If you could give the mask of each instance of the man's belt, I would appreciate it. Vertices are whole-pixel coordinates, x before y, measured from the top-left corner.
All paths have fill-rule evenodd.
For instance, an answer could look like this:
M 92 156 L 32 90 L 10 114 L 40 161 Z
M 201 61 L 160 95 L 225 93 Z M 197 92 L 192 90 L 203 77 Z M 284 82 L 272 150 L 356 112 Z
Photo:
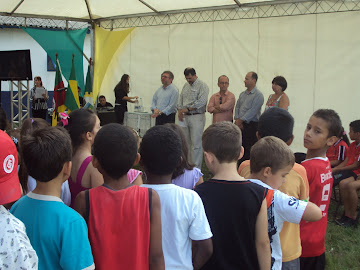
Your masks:
M 191 115 L 204 114 L 202 113 L 198 113 L 200 112 L 196 113 L 194 113 L 188 112 L 183 114 L 187 115 Z

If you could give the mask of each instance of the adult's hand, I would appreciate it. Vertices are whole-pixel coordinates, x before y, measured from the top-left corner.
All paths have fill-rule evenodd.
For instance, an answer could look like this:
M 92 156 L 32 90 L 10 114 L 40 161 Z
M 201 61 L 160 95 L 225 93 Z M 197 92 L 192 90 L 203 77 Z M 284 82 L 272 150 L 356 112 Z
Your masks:
M 235 122 L 235 123 L 242 131 L 243 127 L 243 121 L 240 119 L 236 119 Z

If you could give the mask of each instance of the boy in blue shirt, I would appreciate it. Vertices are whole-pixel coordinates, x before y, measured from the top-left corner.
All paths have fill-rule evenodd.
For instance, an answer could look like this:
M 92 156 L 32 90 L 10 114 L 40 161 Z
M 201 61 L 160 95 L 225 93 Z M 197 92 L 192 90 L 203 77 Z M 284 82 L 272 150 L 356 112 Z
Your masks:
M 11 213 L 25 224 L 28 236 L 39 258 L 39 269 L 50 269 L 54 270 L 59 269 L 93 269 L 95 268 L 88 238 L 87 226 L 83 218 L 74 210 L 65 205 L 60 199 L 61 187 L 62 183 L 68 179 L 71 169 L 71 160 L 72 154 L 70 138 L 65 129 L 57 127 L 51 127 L 38 130 L 28 135 L 21 141 L 22 157 L 28 170 L 29 175 L 36 179 L 37 185 L 35 189 L 15 203 L 11 209 Z

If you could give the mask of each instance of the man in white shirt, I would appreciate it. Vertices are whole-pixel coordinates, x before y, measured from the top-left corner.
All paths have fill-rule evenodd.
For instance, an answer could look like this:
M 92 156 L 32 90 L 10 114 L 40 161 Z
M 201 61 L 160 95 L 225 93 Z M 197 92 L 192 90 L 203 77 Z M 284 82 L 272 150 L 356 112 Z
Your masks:
M 179 98 L 178 107 L 178 111 L 179 125 L 181 125 L 185 134 L 188 145 L 188 148 L 191 156 L 191 160 L 195 163 L 197 167 L 201 169 L 203 156 L 202 141 L 202 136 L 206 119 L 205 114 L 209 91 L 209 89 L 207 85 L 197 77 L 195 69 L 189 67 L 184 70 L 184 74 L 187 81 L 184 85 Z

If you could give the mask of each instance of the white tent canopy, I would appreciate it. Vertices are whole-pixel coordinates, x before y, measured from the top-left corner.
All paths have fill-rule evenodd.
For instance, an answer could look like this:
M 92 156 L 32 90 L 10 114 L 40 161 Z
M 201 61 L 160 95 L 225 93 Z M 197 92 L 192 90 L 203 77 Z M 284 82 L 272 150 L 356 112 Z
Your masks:
M 75 20 L 83 20 L 88 21 L 100 19 L 105 20 L 111 18 L 117 18 L 121 16 L 132 17 L 142 15 L 149 15 L 189 11 L 196 9 L 207 9 L 209 8 L 218 9 L 240 7 L 255 4 L 260 4 L 267 1 L 246 0 L 242 1 L 234 0 L 183 0 L 179 1 L 159 0 L 69 0 L 26 0 L 2 0 L 0 3 L 0 15 L 7 16 L 42 17 L 43 18 L 65 18 Z M 282 1 L 288 3 L 291 1 Z
M 209 0 L 121 0 L 16 0 L 0 0 L 0 25 L 76 29 L 86 27 L 87 23 L 96 23 L 104 28 L 111 29 L 145 26 L 166 25 L 246 19 L 276 17 L 355 11 L 360 10 L 360 0 L 327 0 L 321 1 L 295 0 Z

